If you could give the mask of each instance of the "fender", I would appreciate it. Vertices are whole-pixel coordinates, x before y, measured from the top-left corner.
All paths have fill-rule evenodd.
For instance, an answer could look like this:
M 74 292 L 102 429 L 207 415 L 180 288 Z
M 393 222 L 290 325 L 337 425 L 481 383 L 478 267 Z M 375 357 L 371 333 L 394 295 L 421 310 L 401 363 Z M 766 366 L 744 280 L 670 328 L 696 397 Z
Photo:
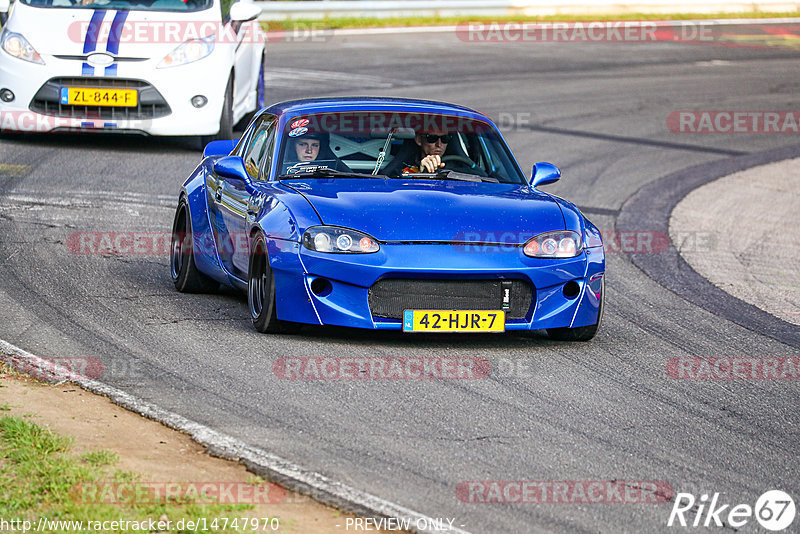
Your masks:
M 195 263 L 199 271 L 221 283 L 230 284 L 221 264 L 217 247 L 209 221 L 207 205 L 207 197 L 205 181 L 205 175 L 209 170 L 216 158 L 206 158 L 197 167 L 183 185 L 180 194 L 180 199 L 185 197 L 190 213 L 194 245 L 193 252 Z
M 304 197 L 292 189 L 277 182 L 259 185 L 259 189 L 265 193 L 265 199 L 249 230 L 250 239 L 258 232 L 262 233 L 266 239 L 270 266 L 275 277 L 277 314 L 279 319 L 314 324 L 322 324 L 313 306 L 306 280 L 306 271 L 299 254 L 303 234 L 308 227 L 320 224 L 320 220 L 313 208 Z
M 569 230 L 574 231 L 581 236 L 584 236 L 585 230 L 584 218 L 578 208 L 572 203 L 564 199 L 550 193 L 546 193 L 560 206 L 564 218 L 565 230 Z

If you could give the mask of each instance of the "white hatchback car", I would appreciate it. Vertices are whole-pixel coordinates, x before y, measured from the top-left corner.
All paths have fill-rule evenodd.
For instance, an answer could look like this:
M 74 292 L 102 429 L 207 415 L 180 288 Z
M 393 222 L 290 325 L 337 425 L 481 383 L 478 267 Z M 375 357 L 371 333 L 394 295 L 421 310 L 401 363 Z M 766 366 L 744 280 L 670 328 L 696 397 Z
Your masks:
M 264 106 L 265 34 L 256 20 L 261 10 L 249 0 L 214 0 L 17 0 L 11 7 L 8 0 L 0 0 L 0 20 L 5 19 L 0 38 L 0 131 L 118 131 L 228 139 L 232 138 L 233 126 L 246 115 Z

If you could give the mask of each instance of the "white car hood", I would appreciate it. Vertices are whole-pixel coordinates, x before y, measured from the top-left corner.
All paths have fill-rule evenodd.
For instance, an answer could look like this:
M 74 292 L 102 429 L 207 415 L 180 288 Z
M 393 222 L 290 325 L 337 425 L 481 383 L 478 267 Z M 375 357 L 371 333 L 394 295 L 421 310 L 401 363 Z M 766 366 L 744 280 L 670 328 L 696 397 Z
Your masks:
M 187 39 L 203 37 L 220 32 L 222 28 L 218 11 L 213 8 L 196 12 L 130 11 L 66 8 L 34 8 L 19 3 L 12 30 L 22 34 L 41 55 L 62 55 L 79 56 L 94 52 L 112 52 L 117 45 L 116 57 L 155 59 L 160 60 Z M 101 21 L 97 38 L 93 39 L 88 29 L 93 18 Z M 116 37 L 110 34 L 116 18 L 117 25 Z

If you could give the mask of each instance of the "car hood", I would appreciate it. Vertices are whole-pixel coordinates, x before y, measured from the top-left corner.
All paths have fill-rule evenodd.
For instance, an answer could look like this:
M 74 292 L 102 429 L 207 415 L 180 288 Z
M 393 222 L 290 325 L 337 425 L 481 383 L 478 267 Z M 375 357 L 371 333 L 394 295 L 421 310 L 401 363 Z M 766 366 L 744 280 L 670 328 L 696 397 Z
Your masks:
M 549 196 L 523 185 L 453 181 L 358 179 L 304 179 L 283 182 L 302 194 L 313 206 L 324 224 L 345 227 L 366 232 L 381 241 L 457 241 L 511 243 L 521 243 L 533 236 L 548 231 L 565 229 L 564 217 L 558 204 Z
M 117 40 L 118 46 L 117 56 L 124 57 L 160 60 L 187 38 L 203 37 L 220 30 L 219 22 L 215 23 L 212 9 L 195 12 L 133 11 L 123 11 L 74 8 L 36 8 L 20 4 L 23 9 L 11 30 L 23 34 L 36 50 L 43 55 L 82 56 L 87 43 L 87 53 L 112 51 Z M 95 40 L 90 35 L 88 29 L 93 17 L 100 22 L 99 31 Z M 115 19 L 124 24 L 116 33 L 116 38 L 110 35 Z

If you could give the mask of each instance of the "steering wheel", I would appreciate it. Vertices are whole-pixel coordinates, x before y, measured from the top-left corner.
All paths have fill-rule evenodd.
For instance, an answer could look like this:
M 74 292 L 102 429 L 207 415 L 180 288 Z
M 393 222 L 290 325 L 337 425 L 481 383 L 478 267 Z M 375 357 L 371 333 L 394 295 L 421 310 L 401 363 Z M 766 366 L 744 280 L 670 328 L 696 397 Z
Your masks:
M 466 157 L 459 155 L 446 155 L 441 158 L 442 162 L 453 161 L 457 161 L 462 163 L 466 165 L 471 168 L 473 168 L 477 165 L 472 160 Z

